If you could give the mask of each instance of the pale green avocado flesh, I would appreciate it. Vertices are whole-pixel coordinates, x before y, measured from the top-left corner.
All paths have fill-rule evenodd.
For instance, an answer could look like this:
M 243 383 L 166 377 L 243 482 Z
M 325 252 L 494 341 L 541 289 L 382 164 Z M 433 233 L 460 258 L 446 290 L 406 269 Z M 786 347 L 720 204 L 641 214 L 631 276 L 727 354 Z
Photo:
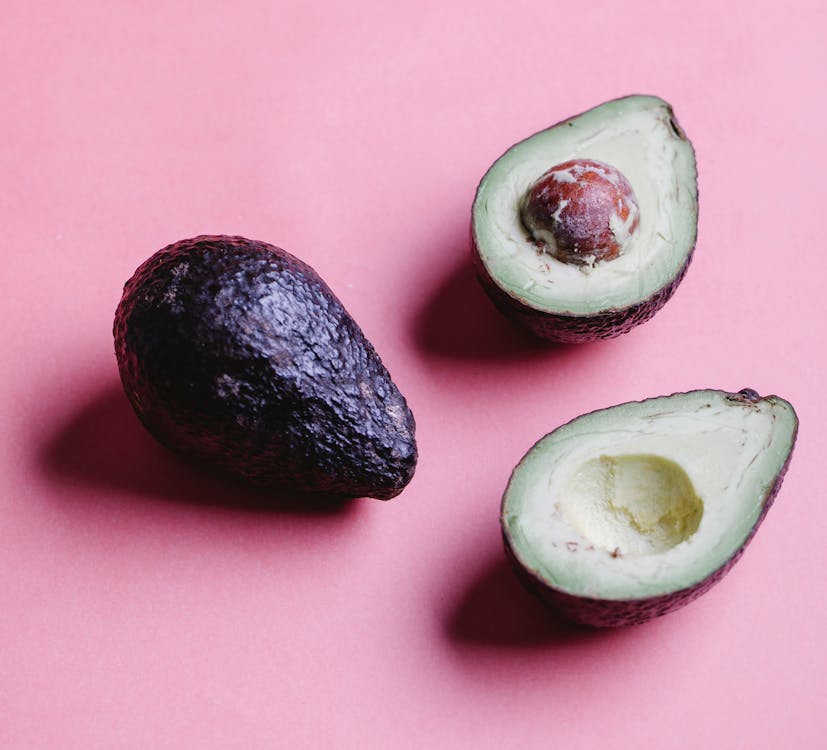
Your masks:
M 507 295 L 534 310 L 555 314 L 585 316 L 629 307 L 650 299 L 682 274 L 694 248 L 697 229 L 697 172 L 693 148 L 674 118 L 670 105 L 657 97 L 631 96 L 611 101 L 532 136 L 512 147 L 492 165 L 479 185 L 473 207 L 472 230 L 476 251 L 488 276 Z M 585 267 L 561 262 L 537 245 L 520 218 L 520 203 L 535 181 L 553 166 L 572 159 L 592 159 L 617 168 L 631 184 L 640 208 L 640 227 L 619 257 Z
M 748 389 L 738 394 L 703 390 L 624 404 L 584 415 L 561 427 L 540 440 L 515 468 L 504 497 L 501 518 L 506 541 L 517 561 L 531 577 L 564 594 L 598 600 L 624 600 L 655 597 L 692 588 L 715 573 L 739 553 L 761 518 L 791 454 L 797 429 L 797 419 L 791 404 L 773 395 L 762 399 Z

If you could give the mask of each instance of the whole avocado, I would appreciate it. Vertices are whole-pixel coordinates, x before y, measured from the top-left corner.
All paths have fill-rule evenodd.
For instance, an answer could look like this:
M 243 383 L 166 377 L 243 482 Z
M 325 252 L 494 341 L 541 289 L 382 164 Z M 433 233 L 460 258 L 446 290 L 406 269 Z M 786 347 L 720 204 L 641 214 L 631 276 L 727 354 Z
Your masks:
M 171 244 L 145 261 L 126 284 L 114 321 L 115 349 L 124 390 L 142 423 L 161 443 L 176 452 L 256 484 L 309 493 L 389 499 L 399 494 L 412 478 L 417 460 L 414 416 L 369 341 L 335 295 L 311 267 L 284 250 L 265 243 L 234 236 L 201 236 Z

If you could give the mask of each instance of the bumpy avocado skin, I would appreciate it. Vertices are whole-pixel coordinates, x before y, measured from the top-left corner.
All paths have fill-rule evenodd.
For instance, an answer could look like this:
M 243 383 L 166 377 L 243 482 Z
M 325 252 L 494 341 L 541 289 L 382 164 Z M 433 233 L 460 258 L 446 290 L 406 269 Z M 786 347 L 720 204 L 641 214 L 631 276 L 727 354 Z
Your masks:
M 738 561 L 762 523 L 780 489 L 790 463 L 797 436 L 798 426 L 796 421 L 787 459 L 763 499 L 761 512 L 744 542 L 727 562 L 698 583 L 686 588 L 660 596 L 619 600 L 575 596 L 553 587 L 536 572 L 522 563 L 503 524 L 503 539 L 506 556 L 516 576 L 526 589 L 548 606 L 573 622 L 598 628 L 621 627 L 640 624 L 682 608 L 708 591 L 723 578 Z M 755 400 L 761 397 L 749 388 L 737 394 L 730 394 L 732 398 L 744 398 Z
M 541 339 L 556 343 L 583 343 L 614 338 L 626 333 L 653 317 L 673 295 L 683 278 L 690 264 L 694 251 L 690 252 L 678 274 L 666 285 L 645 300 L 624 308 L 615 308 L 592 315 L 568 315 L 551 313 L 534 308 L 505 292 L 490 276 L 481 259 L 480 255 L 472 236 L 472 259 L 480 285 L 500 312 Z
M 124 390 L 143 424 L 160 442 L 176 452 L 259 485 L 309 493 L 389 499 L 399 494 L 412 478 L 417 460 L 414 417 L 371 344 L 334 294 L 312 268 L 280 248 L 240 237 L 202 236 L 172 244 L 149 258 L 126 284 L 114 321 L 115 349 Z

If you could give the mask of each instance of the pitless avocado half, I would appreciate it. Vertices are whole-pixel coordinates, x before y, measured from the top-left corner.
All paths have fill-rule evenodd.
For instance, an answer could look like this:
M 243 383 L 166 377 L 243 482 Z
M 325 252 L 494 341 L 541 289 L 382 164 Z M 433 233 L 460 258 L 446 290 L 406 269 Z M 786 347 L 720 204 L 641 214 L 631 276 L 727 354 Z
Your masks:
M 477 189 L 472 215 L 473 258 L 480 282 L 499 310 L 537 335 L 551 341 L 575 343 L 616 337 L 653 316 L 674 293 L 690 262 L 696 241 L 698 209 L 696 164 L 692 145 L 677 123 L 669 104 L 653 96 L 628 96 L 601 105 L 532 136 L 509 149 L 489 169 Z
M 502 501 L 501 522 L 507 555 L 522 582 L 545 602 L 576 622 L 603 627 L 636 624 L 670 612 L 697 598 L 718 582 L 739 558 L 769 509 L 784 477 L 796 438 L 798 421 L 791 404 L 776 396 L 761 397 L 749 388 L 735 393 L 707 389 L 624 404 L 586 414 L 551 432 L 535 444 L 515 468 Z
M 203 236 L 170 245 L 148 259 L 127 283 L 114 322 L 115 348 L 124 389 L 142 423 L 161 443 L 181 454 L 254 483 L 303 492 L 388 499 L 400 493 L 413 476 L 417 459 L 414 419 L 406 403 L 369 341 L 330 289 L 311 267 L 280 248 L 239 237 Z

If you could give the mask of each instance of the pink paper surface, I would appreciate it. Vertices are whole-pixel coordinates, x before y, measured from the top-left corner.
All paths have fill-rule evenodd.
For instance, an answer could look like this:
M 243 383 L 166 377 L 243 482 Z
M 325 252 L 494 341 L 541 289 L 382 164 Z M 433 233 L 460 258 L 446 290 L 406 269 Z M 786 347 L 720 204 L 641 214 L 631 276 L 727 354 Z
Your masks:
M 825 6 L 822 2 L 568 3 L 312 3 L 294 2 L 56 3 L 13 0 L 3 6 L 0 28 L 0 253 L 0 425 L 0 748 L 619 748 L 824 748 L 827 725 L 824 471 L 825 264 Z M 202 233 L 240 234 L 280 245 L 312 264 L 335 290 L 375 345 L 416 414 L 421 460 L 410 488 L 389 504 L 362 499 L 332 510 L 291 505 L 262 510 L 247 490 L 206 477 L 158 447 L 139 425 L 120 390 L 110 333 L 122 285 L 144 258 L 169 242 Z M 511 468 L 537 438 L 578 414 L 622 401 L 701 387 L 745 388 L 789 398 L 802 419 L 798 446 L 780 497 L 744 558 L 721 584 L 690 607 L 641 627 L 604 633 L 573 629 L 547 614 L 512 580 L 501 551 L 497 510 Z M 697 149 L 702 216 L 695 260 L 677 295 L 651 322 L 614 341 L 561 349 L 531 345 L 499 317 L 477 286 L 469 269 L 468 223 L 475 185 L 492 161 L 516 140 L 610 98 L 637 91 L 669 99 Z

